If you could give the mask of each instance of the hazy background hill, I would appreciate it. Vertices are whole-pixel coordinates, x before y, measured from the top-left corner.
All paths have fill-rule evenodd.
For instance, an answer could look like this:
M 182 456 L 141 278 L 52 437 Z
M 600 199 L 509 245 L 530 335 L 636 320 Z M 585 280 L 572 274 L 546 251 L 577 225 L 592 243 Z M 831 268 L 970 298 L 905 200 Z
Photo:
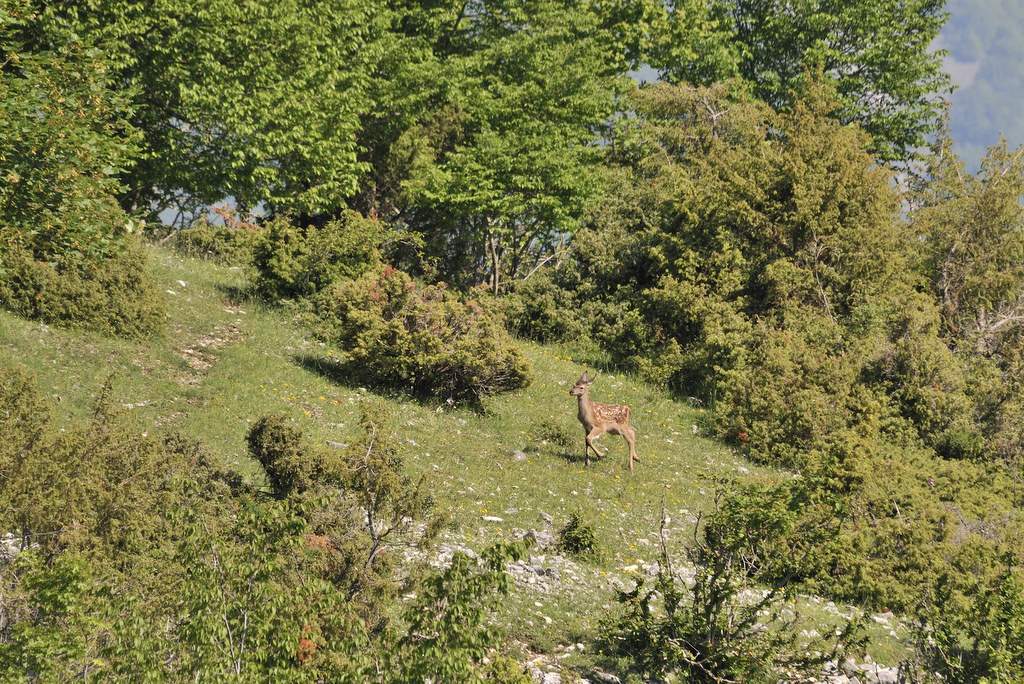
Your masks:
M 1024 101 L 1024 3 L 1019 0 L 951 0 L 947 6 L 952 16 L 942 33 L 941 46 L 950 52 L 946 68 L 959 86 L 952 98 L 951 120 L 953 136 L 960 153 L 971 167 L 976 167 L 987 147 L 996 142 L 1002 133 L 1013 147 L 1024 143 L 1024 119 L 1021 115 L 1021 106 Z

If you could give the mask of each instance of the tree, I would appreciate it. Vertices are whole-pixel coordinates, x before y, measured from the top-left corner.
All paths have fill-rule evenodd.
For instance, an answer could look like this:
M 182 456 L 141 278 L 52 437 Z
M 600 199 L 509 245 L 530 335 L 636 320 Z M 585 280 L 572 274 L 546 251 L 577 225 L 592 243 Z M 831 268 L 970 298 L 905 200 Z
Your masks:
M 887 175 L 864 150 L 868 138 L 856 127 L 839 125 L 830 115 L 836 100 L 829 82 L 812 83 L 791 110 L 780 115 L 758 100 L 733 92 L 729 83 L 707 88 L 663 84 L 642 90 L 633 105 L 638 115 L 635 130 L 624 132 L 617 146 L 635 188 L 615 191 L 607 201 L 614 209 L 605 215 L 597 213 L 594 228 L 576 236 L 582 281 L 618 306 L 628 303 L 633 310 L 620 312 L 599 327 L 599 334 L 619 360 L 688 392 L 711 395 L 726 388 L 717 385 L 726 369 L 740 367 L 758 318 L 780 325 L 805 307 L 833 324 L 846 319 L 860 301 L 889 292 L 906 274 L 907 229 L 894 221 L 898 202 Z M 619 206 L 619 197 L 633 193 L 636 203 Z
M 140 225 L 118 205 L 117 194 L 123 189 L 118 177 L 137 159 L 139 136 L 130 121 L 133 111 L 128 95 L 120 90 L 104 45 L 90 38 L 50 30 L 29 1 L 0 0 L 0 269 L 0 306 L 20 315 L 49 322 L 73 325 L 126 336 L 143 336 L 157 331 L 164 323 L 163 302 L 145 270 L 145 259 L 132 235 Z
M 427 8 L 416 5 L 395 9 L 394 44 L 378 97 L 397 117 L 377 116 L 366 125 L 367 148 L 374 154 L 374 175 L 363 196 L 366 211 L 379 211 L 425 236 L 430 254 L 438 258 L 446 275 L 458 283 L 474 283 L 486 278 L 494 292 L 575 229 L 584 206 L 596 189 L 595 169 L 600 160 L 599 129 L 613 115 L 616 94 L 622 90 L 626 58 L 616 52 L 615 32 L 597 11 L 562 0 L 505 0 L 501 2 L 449 2 Z
M 1019 201 L 1024 194 L 1024 149 L 1010 150 L 1004 141 L 990 149 L 982 162 L 978 175 L 967 173 L 961 160 L 955 155 L 951 138 L 946 133 L 937 139 L 915 187 L 913 221 L 914 228 L 924 242 L 925 268 L 936 297 L 941 304 L 945 331 L 951 338 L 978 351 L 993 351 L 999 341 L 1020 328 L 1024 322 L 1024 212 Z
M 82 0 L 50 5 L 45 12 L 55 30 L 94 36 L 108 43 L 123 91 L 134 93 L 135 125 L 144 133 L 144 156 L 122 177 L 129 186 L 121 199 L 125 207 L 142 210 L 176 207 L 186 211 L 231 196 L 247 209 L 263 202 L 269 210 L 312 214 L 336 212 L 354 192 L 364 167 L 357 157 L 356 135 L 361 115 L 369 106 L 366 90 L 371 65 L 379 56 L 374 43 L 386 17 L 370 0 L 331 2 L 198 1 Z
M 729 22 L 740 47 L 739 73 L 751 83 L 756 93 L 777 109 L 789 106 L 809 70 L 821 69 L 835 81 L 840 97 L 836 114 L 842 122 L 858 122 L 873 138 L 873 152 L 883 161 L 905 161 L 936 127 L 941 105 L 938 94 L 949 90 L 949 79 L 942 71 L 942 53 L 931 48 L 945 21 L 944 0 L 852 0 L 714 0 L 713 15 Z M 665 60 L 657 65 L 669 81 L 687 80 L 692 71 L 687 61 Z
M 38 36 L 45 31 L 33 6 L 26 0 L 2 0 L 0 8 L 0 154 L 0 244 L 19 242 L 38 260 L 59 264 L 106 257 L 119 250 L 130 223 L 115 201 L 121 187 L 116 176 L 132 165 L 139 137 L 129 123 L 131 110 L 125 94 L 117 90 L 111 65 L 98 44 L 91 41 L 47 33 L 46 46 L 40 46 Z

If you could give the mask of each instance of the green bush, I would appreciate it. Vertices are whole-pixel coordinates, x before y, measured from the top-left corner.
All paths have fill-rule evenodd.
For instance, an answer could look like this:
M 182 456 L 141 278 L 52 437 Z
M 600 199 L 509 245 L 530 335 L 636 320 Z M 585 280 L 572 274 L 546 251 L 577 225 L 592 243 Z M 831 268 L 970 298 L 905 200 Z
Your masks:
M 211 260 L 221 264 L 232 266 L 248 266 L 253 263 L 255 247 L 266 230 L 256 224 L 234 220 L 220 224 L 213 224 L 203 217 L 186 228 L 174 232 L 171 238 L 170 245 L 181 254 Z
M 574 446 L 578 446 L 582 441 L 573 437 L 561 423 L 549 418 L 541 420 L 537 425 L 536 434 L 537 441 L 547 442 L 561 449 L 568 450 Z
M 515 282 L 501 299 L 502 307 L 509 330 L 515 335 L 542 342 L 564 341 L 577 339 L 585 333 L 585 328 L 572 292 L 556 284 L 549 269 L 541 269 L 528 279 Z
M 719 530 L 700 536 L 686 554 L 695 571 L 692 587 L 676 574 L 664 543 L 657 576 L 651 587 L 641 578 L 632 590 L 619 593 L 622 609 L 602 622 L 598 646 L 608 655 L 619 659 L 624 668 L 650 679 L 713 684 L 728 681 L 769 684 L 781 681 L 811 681 L 819 677 L 826 662 L 843 660 L 846 653 L 856 653 L 864 644 L 859 624 L 851 622 L 824 637 L 802 640 L 797 629 L 796 583 L 788 576 L 760 590 L 748 575 L 749 568 L 764 560 L 763 552 L 774 549 L 768 540 L 780 531 L 779 520 L 769 508 L 764 524 L 732 529 L 724 536 Z
M 317 335 L 340 351 L 345 372 L 355 379 L 375 385 L 394 388 L 419 397 L 434 397 L 458 403 L 478 403 L 486 396 L 523 387 L 529 383 L 529 367 L 504 329 L 500 314 L 472 299 L 463 300 L 442 285 L 421 285 L 401 271 L 386 266 L 377 268 L 356 279 L 337 282 L 314 299 Z
M 165 324 L 165 303 L 146 270 L 146 255 L 141 247 L 132 242 L 115 254 L 93 260 L 65 261 L 59 264 L 36 258 L 17 241 L 11 241 L 0 253 L 0 305 L 24 317 L 51 323 L 83 328 L 126 337 L 141 337 L 159 333 Z
M 496 607 L 500 599 L 508 595 L 511 581 L 506 569 L 507 563 L 523 558 L 524 550 L 521 545 L 497 544 L 485 550 L 480 562 L 461 553 L 455 554 L 449 567 L 424 580 L 415 602 L 406 612 L 407 630 L 394 654 L 396 661 L 395 681 L 410 682 L 461 682 L 508 681 L 513 683 L 523 681 L 522 675 L 512 670 L 510 680 L 489 680 L 486 676 L 508 673 L 512 668 L 489 666 L 484 663 L 485 658 L 493 655 L 498 639 L 497 629 L 487 621 L 488 610 Z
M 291 425 L 285 417 L 275 416 L 263 416 L 251 427 L 247 435 L 249 452 L 263 468 L 275 497 L 285 499 L 294 494 L 300 493 L 310 487 L 314 463 L 308 448 L 303 442 L 301 431 Z
M 572 512 L 566 524 L 558 531 L 558 549 L 575 556 L 596 556 L 598 551 L 596 535 L 592 524 L 584 520 L 580 512 Z
M 315 294 L 339 279 L 356 277 L 380 261 L 380 248 L 385 236 L 385 229 L 380 222 L 362 216 L 355 212 L 348 212 L 343 219 L 329 222 L 321 227 L 311 226 L 300 229 L 283 218 L 272 222 L 256 243 L 253 253 L 253 263 L 257 273 L 255 285 L 258 292 L 269 299 L 300 298 Z
M 913 671 L 923 673 L 921 680 L 968 684 L 976 682 L 1024 682 L 1024 587 L 1019 568 L 1015 568 L 1011 558 L 1008 565 L 998 576 L 990 580 L 943 577 L 933 585 L 929 599 L 914 630 L 917 648 Z
M 90 422 L 60 429 L 25 374 L 0 368 L 0 409 L 5 419 L 0 422 L 0 528 L 10 532 L 48 558 L 68 549 L 131 562 L 132 556 L 152 547 L 169 530 L 164 516 L 196 478 L 196 489 L 208 493 L 230 489 L 232 481 L 213 467 L 205 454 L 185 439 L 169 437 L 163 439 L 142 435 L 112 412 L 108 387 L 104 388 Z
M 514 664 L 499 655 L 500 635 L 493 625 L 493 610 L 510 585 L 503 566 L 522 556 L 520 547 L 500 546 L 483 553 L 484 565 L 460 555 L 450 567 L 426 577 L 396 571 L 401 551 L 428 543 L 440 528 L 425 482 L 406 475 L 383 415 L 368 407 L 356 438 L 347 450 L 314 449 L 280 418 L 264 418 L 251 430 L 250 445 L 268 467 L 280 499 L 243 484 L 238 476 L 214 469 L 199 446 L 180 437 L 152 438 L 110 412 L 107 387 L 91 420 L 61 430 L 26 374 L 0 368 L 0 528 L 20 542 L 14 560 L 0 556 L 3 619 L 0 623 L 0 680 L 112 679 L 378 682 L 419 681 L 488 681 L 489 675 L 523 681 Z M 416 602 L 405 606 L 398 601 L 399 591 L 415 591 Z
M 960 460 L 979 460 L 984 456 L 986 444 L 984 438 L 976 432 L 962 429 L 958 430 L 954 429 L 946 431 L 940 435 L 935 445 L 936 452 L 944 458 Z
M 0 46 L 6 63 L 0 83 L 0 236 L 0 305 L 22 316 L 128 336 L 145 335 L 161 328 L 164 308 L 146 272 L 144 255 L 131 237 L 138 226 L 117 203 L 121 187 L 117 177 L 134 159 L 138 135 L 129 122 L 132 113 L 103 52 L 79 36 L 68 36 L 43 20 L 26 1 L 4 0 L 0 5 Z

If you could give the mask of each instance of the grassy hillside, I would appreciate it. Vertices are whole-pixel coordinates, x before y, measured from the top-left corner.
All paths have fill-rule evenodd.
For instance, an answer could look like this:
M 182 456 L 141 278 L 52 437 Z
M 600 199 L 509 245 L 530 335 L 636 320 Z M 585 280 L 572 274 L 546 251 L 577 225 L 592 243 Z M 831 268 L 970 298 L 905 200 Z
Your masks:
M 442 508 L 450 512 L 452 523 L 440 553 L 455 546 L 475 548 L 531 530 L 555 532 L 575 510 L 595 524 L 601 555 L 591 562 L 574 562 L 542 549 L 517 573 L 518 587 L 505 615 L 515 635 L 530 651 L 556 653 L 560 645 L 587 641 L 599 616 L 614 602 L 614 587 L 645 571 L 657 558 L 658 522 L 662 504 L 672 520 L 670 539 L 677 552 L 684 546 L 698 512 L 711 506 L 717 479 L 777 479 L 786 475 L 746 463 L 721 444 L 699 435 L 700 410 L 623 375 L 600 373 L 592 391 L 596 400 L 629 403 L 633 409 L 641 460 L 634 475 L 626 469 L 626 447 L 620 438 L 608 435 L 600 440 L 608 455 L 585 470 L 581 461 L 582 437 L 569 387 L 586 365 L 586 356 L 573 350 L 522 343 L 534 367 L 535 379 L 527 389 L 488 400 L 483 413 L 418 402 L 399 396 L 382 397 L 337 377 L 327 348 L 309 338 L 289 313 L 236 298 L 245 278 L 240 271 L 154 249 L 152 260 L 168 303 L 170 320 L 165 337 L 135 343 L 45 326 L 0 312 L 0 363 L 25 366 L 35 372 L 42 390 L 56 402 L 62 421 L 85 416 L 105 381 L 111 380 L 114 399 L 136 421 L 140 431 L 179 430 L 202 441 L 217 456 L 252 479 L 260 473 L 245 451 L 243 440 L 250 423 L 268 412 L 289 414 L 310 437 L 328 445 L 347 442 L 354 435 L 362 402 L 385 402 L 410 470 L 427 478 Z M 874 622 L 874 658 L 891 662 L 903 647 L 887 626 Z M 838 609 L 808 599 L 809 628 L 827 622 Z M 564 659 L 565 666 L 588 662 L 587 650 Z M 557 446 L 558 435 L 572 436 L 572 448 Z

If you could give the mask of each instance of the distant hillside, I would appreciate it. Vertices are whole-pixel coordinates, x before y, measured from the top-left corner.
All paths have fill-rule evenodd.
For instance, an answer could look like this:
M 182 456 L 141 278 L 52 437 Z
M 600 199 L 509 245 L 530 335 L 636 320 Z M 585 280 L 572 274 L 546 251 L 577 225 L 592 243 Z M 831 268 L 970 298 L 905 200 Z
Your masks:
M 1024 119 L 1021 115 L 1021 106 L 1024 101 L 1024 3 L 1019 0 L 950 0 L 948 6 L 952 16 L 942 34 L 941 45 L 951 53 L 947 67 L 959 87 L 953 96 L 951 118 L 953 135 L 960 153 L 971 167 L 979 162 L 986 148 L 996 142 L 1002 133 L 1013 146 L 1024 144 Z

